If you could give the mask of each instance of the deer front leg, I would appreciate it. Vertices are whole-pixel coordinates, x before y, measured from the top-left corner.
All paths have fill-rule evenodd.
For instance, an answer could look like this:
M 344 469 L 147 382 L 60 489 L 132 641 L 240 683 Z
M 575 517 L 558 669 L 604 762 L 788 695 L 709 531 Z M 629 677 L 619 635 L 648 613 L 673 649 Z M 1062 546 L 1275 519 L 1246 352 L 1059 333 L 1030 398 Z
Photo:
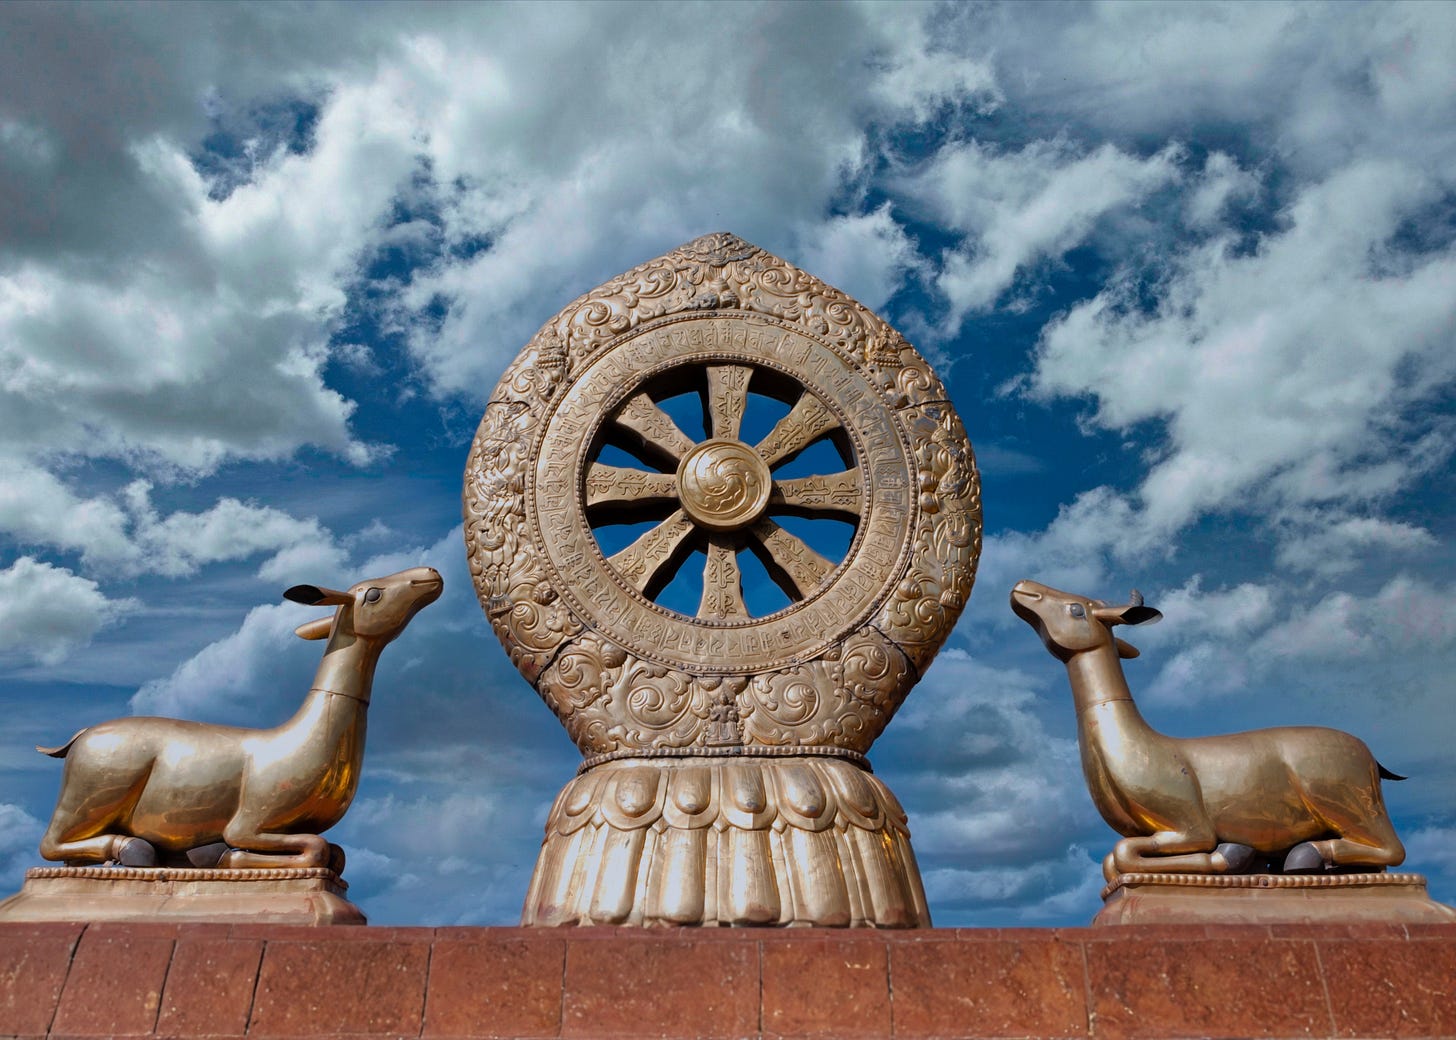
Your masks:
M 1220 874 L 1230 872 L 1232 848 L 1217 847 L 1217 838 L 1211 826 L 1186 829 L 1182 831 L 1160 831 L 1149 835 L 1128 837 L 1117 843 L 1109 858 L 1115 875 L 1140 872 Z M 1105 876 L 1109 864 L 1104 862 Z
M 325 839 L 315 834 L 270 833 L 257 830 L 235 819 L 224 831 L 224 839 L 231 848 L 221 857 L 218 866 L 226 869 L 290 867 L 327 867 L 331 859 L 331 847 Z
M 143 839 L 121 833 L 106 833 L 83 839 L 67 840 L 48 831 L 41 841 L 40 850 L 43 859 L 63 861 L 68 867 L 113 862 L 125 866 L 147 867 L 157 865 L 156 848 Z

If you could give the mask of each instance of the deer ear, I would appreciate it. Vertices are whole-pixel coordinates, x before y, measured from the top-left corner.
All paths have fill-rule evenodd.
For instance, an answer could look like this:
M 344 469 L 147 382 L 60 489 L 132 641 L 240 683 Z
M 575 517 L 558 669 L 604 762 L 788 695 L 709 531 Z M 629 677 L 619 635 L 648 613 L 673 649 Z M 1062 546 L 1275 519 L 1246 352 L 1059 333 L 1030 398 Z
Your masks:
M 327 638 L 332 628 L 334 617 L 330 615 L 298 626 L 295 630 L 295 634 L 304 640 L 317 640 Z
M 354 602 L 348 593 L 313 585 L 298 585 L 289 588 L 283 594 L 285 599 L 307 605 L 342 605 Z
M 1123 659 L 1132 659 L 1140 656 L 1140 651 L 1130 644 L 1120 638 L 1113 637 L 1119 657 Z
M 1122 619 L 1124 624 L 1138 625 L 1155 623 L 1163 618 L 1163 614 L 1154 608 L 1139 605 L 1130 607 L 1123 613 Z
M 1162 618 L 1162 614 L 1156 609 L 1140 605 L 1100 605 L 1093 608 L 1092 614 L 1108 626 L 1121 624 L 1136 625 L 1156 622 Z

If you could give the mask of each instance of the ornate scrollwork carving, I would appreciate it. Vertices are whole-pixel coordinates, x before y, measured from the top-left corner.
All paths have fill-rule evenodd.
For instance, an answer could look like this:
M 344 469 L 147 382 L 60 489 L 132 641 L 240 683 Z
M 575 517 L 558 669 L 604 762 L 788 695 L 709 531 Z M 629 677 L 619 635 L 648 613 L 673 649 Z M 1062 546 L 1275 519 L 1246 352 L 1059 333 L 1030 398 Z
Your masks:
M 900 333 L 837 289 L 730 234 L 705 236 L 611 280 L 562 308 L 528 343 L 497 385 L 472 447 L 464 489 L 465 535 L 476 589 L 499 639 L 593 765 L 558 798 L 527 906 L 526 923 L 633 921 L 914 925 L 929 923 L 900 808 L 858 764 L 946 638 L 970 591 L 981 540 L 979 485 L 970 444 L 938 378 Z M 784 596 L 776 607 L 745 591 L 744 565 L 755 562 Z M 701 431 L 676 404 L 686 393 L 701 398 Z M 714 893 L 730 875 L 740 877 L 722 904 Z M 849 530 L 848 542 L 819 536 L 834 525 Z M 607 858 L 618 865 L 607 881 L 594 873 Z M 754 763 L 718 764 L 736 754 L 762 756 Z M 843 893 L 812 879 L 845 877 Z
M 941 644 L 968 596 L 980 543 L 979 488 L 969 444 L 937 378 L 902 336 L 855 301 L 797 268 L 729 234 L 706 236 L 608 282 L 568 305 L 533 338 L 497 386 L 472 448 L 465 493 L 466 538 L 476 585 L 493 627 L 515 661 L 588 752 L 728 742 L 867 747 Z M 751 549 L 789 595 L 789 607 L 756 617 L 745 604 L 738 555 Z M 832 560 L 775 519 L 781 514 L 849 520 L 856 530 L 844 557 Z M 739 438 L 749 394 L 767 391 L 792 406 L 775 428 L 752 444 Z M 784 479 L 775 470 L 816 440 L 830 440 L 845 460 L 844 470 Z M 702 571 L 702 601 L 694 615 L 655 602 L 663 586 L 689 560 Z M 658 401 L 685 388 L 703 394 L 708 439 L 684 434 Z M 651 520 L 651 527 L 625 547 L 603 548 L 601 521 Z M 600 457 L 602 444 L 625 444 L 647 462 L 628 468 Z M 714 680 L 738 678 L 730 705 Z

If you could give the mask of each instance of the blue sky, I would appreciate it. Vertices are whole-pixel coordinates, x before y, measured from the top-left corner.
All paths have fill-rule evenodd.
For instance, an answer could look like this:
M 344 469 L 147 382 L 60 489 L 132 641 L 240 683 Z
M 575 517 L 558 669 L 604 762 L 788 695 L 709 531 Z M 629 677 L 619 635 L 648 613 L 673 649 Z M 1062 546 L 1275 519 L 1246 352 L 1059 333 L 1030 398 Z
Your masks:
M 579 755 L 504 656 L 470 591 L 459 527 L 461 475 L 473 430 L 501 370 L 546 317 L 605 279 L 707 231 L 730 230 L 850 292 L 904 331 L 945 378 L 981 460 L 987 536 L 974 596 L 945 650 L 871 754 L 878 772 L 905 803 L 937 924 L 1081 924 L 1098 909 L 1099 862 L 1113 839 L 1084 792 L 1064 671 L 1006 606 L 1009 587 L 1023 576 L 1109 599 L 1138 586 L 1167 619 L 1130 637 L 1144 652 L 1126 671 L 1147 718 L 1166 733 L 1191 735 L 1279 724 L 1328 724 L 1356 732 L 1406 782 L 1385 787 L 1413 869 L 1429 873 L 1435 896 L 1456 903 L 1456 522 L 1456 478 L 1456 7 L 1443 4 L 751 5 L 0 5 L 0 889 L 17 887 L 54 801 L 60 766 L 30 748 L 127 712 L 270 726 L 292 713 L 319 653 L 290 632 L 314 614 L 279 597 L 294 582 L 334 585 L 424 562 L 444 572 L 447 592 L 386 652 L 376 684 L 363 784 L 352 812 L 330 835 L 349 849 L 351 891 L 376 923 L 509 923 L 517 917 L 548 805 Z

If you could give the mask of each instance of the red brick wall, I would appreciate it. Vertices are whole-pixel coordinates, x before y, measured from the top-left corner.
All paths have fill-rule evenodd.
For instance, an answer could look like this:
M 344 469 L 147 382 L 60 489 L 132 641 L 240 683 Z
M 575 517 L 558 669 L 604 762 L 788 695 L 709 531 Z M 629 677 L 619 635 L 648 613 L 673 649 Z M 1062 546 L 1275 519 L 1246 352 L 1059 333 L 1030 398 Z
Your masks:
M 1067 930 L 790 931 L 458 928 L 294 928 L 274 926 L 58 925 L 0 925 L 0 1036 L 205 1035 L 216 1036 L 659 1037 L 1288 1037 L 1292 1036 L 1425 1037 L 1456 1035 L 1456 925 L 1135 927 Z

